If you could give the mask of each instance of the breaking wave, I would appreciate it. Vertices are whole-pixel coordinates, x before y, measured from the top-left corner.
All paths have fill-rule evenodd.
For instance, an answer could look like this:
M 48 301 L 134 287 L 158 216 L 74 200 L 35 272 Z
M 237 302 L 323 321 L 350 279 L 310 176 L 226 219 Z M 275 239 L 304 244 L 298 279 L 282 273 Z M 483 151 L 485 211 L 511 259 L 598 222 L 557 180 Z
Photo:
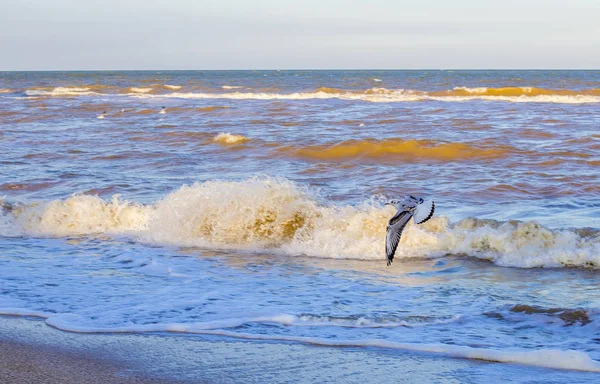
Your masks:
M 148 206 L 120 201 L 117 195 L 113 196 L 112 200 L 106 201 L 96 196 L 86 195 L 75 195 L 64 200 L 55 200 L 44 203 L 4 208 L 14 219 L 15 224 L 27 232 L 40 235 L 63 236 L 98 233 L 135 231 L 141 229 L 148 223 L 152 209 Z
M 325 87 L 321 87 L 311 91 L 285 93 L 265 92 L 254 92 L 248 87 L 241 85 L 224 85 L 218 90 L 207 92 L 178 92 L 183 86 L 154 84 L 150 86 L 132 87 L 121 89 L 114 89 L 102 86 L 39 88 L 26 90 L 25 94 L 29 96 L 77 96 L 94 94 L 98 93 L 139 97 L 179 98 L 190 99 L 232 99 L 287 100 L 335 99 L 375 102 L 411 102 L 433 100 L 451 102 L 457 102 L 473 100 L 501 101 L 508 102 L 559 103 L 577 104 L 582 103 L 600 103 L 600 89 L 596 88 L 576 90 L 562 89 L 551 89 L 531 87 L 478 87 L 474 88 L 464 87 L 457 87 L 447 90 L 434 91 L 403 89 L 389 89 L 378 87 L 359 90 L 350 90 Z
M 96 196 L 75 195 L 67 199 L 29 205 L 5 205 L 0 220 L 0 234 L 6 236 L 22 233 L 40 236 L 64 236 L 101 233 L 124 233 L 150 243 L 255 251 L 326 258 L 376 260 L 384 260 L 383 245 L 386 223 L 393 213 L 393 208 L 382 206 L 381 201 L 375 198 L 356 206 L 334 204 L 320 199 L 308 188 L 288 180 L 262 177 L 237 182 L 229 181 L 210 181 L 181 187 L 153 205 L 143 205 L 119 200 L 117 195 L 108 202 Z M 452 224 L 447 217 L 437 216 L 422 225 L 409 224 L 405 230 L 396 258 L 434 258 L 449 255 L 461 255 L 490 261 L 497 265 L 526 268 L 541 267 L 573 267 L 600 268 L 600 232 L 595 230 L 583 232 L 575 230 L 552 230 L 534 222 L 503 222 L 470 218 Z
M 59 97 L 62 96 L 76 96 L 93 95 L 98 93 L 93 91 L 90 87 L 57 87 L 53 88 L 45 88 L 25 90 L 25 94 L 28 96 L 55 96 Z
M 213 138 L 213 141 L 222 144 L 240 144 L 248 141 L 249 140 L 246 136 L 233 134 L 226 132 L 228 133 L 221 133 L 217 135 Z
M 153 89 L 154 88 L 148 87 L 143 87 L 145 88 L 137 87 L 132 87 L 128 90 L 131 92 L 136 93 L 148 93 L 152 91 Z
M 244 99 L 277 100 L 335 99 L 365 101 L 370 102 L 410 102 L 431 100 L 453 102 L 476 100 L 515 102 L 560 103 L 600 103 L 600 89 L 593 89 L 577 91 L 565 90 L 553 90 L 529 87 L 477 88 L 458 87 L 451 90 L 441 91 L 427 91 L 399 89 L 395 90 L 383 88 L 373 88 L 365 90 L 346 90 L 326 87 L 322 87 L 311 92 L 277 93 L 236 92 L 222 93 L 175 93 L 159 96 L 192 99 Z

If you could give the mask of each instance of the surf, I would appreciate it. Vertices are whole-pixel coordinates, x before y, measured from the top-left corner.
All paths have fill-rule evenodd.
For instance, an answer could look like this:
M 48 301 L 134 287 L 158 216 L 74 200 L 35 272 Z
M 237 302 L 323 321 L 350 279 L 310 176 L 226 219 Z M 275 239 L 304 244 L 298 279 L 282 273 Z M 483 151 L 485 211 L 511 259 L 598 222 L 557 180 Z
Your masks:
M 383 206 L 384 198 L 375 196 L 356 205 L 339 205 L 322 198 L 310 187 L 282 178 L 256 177 L 240 181 L 215 180 L 183 186 L 151 205 L 121 200 L 117 194 L 107 201 L 97 196 L 77 194 L 65 199 L 25 204 L 4 204 L 0 224 L 0 234 L 7 236 L 26 235 L 45 237 L 62 237 L 99 234 L 124 234 L 144 243 L 279 254 L 291 257 L 305 256 L 321 258 L 384 261 L 382 246 L 387 221 L 394 212 L 392 208 Z M 395 258 L 438 258 L 450 255 L 486 260 L 500 266 L 524 268 L 549 268 L 574 267 L 600 269 L 600 232 L 595 230 L 551 229 L 532 221 L 501 221 L 467 218 L 452 223 L 446 216 L 438 216 L 421 225 L 409 224 L 404 233 Z

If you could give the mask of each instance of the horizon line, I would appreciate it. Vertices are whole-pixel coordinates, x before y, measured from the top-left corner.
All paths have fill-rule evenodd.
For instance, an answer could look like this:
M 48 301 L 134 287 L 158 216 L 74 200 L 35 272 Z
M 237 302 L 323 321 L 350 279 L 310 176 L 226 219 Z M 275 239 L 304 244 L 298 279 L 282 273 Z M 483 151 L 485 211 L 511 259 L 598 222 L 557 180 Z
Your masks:
M 272 72 L 285 71 L 600 71 L 600 68 L 304 68 L 288 68 L 270 69 L 264 68 L 260 69 L 256 68 L 240 69 L 220 69 L 210 68 L 208 69 L 6 69 L 8 70 L 0 69 L 0 72 L 150 72 L 163 71 L 167 72 L 200 71 L 268 71 Z

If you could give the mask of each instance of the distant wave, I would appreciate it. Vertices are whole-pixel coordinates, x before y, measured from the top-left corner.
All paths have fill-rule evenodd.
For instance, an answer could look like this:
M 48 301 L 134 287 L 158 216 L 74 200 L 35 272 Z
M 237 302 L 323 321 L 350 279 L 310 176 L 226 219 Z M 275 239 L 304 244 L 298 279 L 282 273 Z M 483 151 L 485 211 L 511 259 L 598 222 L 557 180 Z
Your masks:
M 153 205 L 143 205 L 119 200 L 116 196 L 108 202 L 96 196 L 75 195 L 67 199 L 26 205 L 4 205 L 3 213 L 0 217 L 0 235 L 13 236 L 23 234 L 58 237 L 99 233 L 125 233 L 149 243 L 269 252 L 325 258 L 383 260 L 382 249 L 386 223 L 393 213 L 393 208 L 382 206 L 378 200 L 367 201 L 358 206 L 339 206 L 316 198 L 308 188 L 285 179 L 253 178 L 243 181 L 212 181 L 181 187 Z M 451 224 L 446 217 L 438 216 L 421 226 L 408 224 L 397 254 L 398 258 L 434 258 L 449 255 L 464 255 L 490 261 L 498 265 L 524 268 L 543 267 L 569 267 L 600 268 L 600 231 L 551 230 L 535 222 L 503 222 L 470 218 Z
M 26 90 L 25 93 L 28 96 L 78 96 L 98 94 L 99 93 L 92 91 L 91 87 L 54 87 L 56 88 L 44 89 L 36 89 Z
M 428 140 L 412 140 L 390 139 L 380 140 L 367 139 L 363 140 L 349 140 L 333 145 L 319 145 L 300 147 L 289 146 L 280 148 L 279 151 L 301 157 L 323 160 L 328 159 L 357 158 L 386 159 L 384 158 L 410 160 L 426 159 L 443 160 L 454 160 L 478 158 L 496 158 L 506 156 L 510 148 L 479 148 L 463 143 L 454 143 L 436 142 Z
M 244 92 L 222 93 L 174 93 L 160 96 L 167 97 L 194 99 L 227 99 L 290 100 L 335 99 L 374 102 L 412 102 L 432 100 L 450 102 L 457 102 L 473 100 L 501 101 L 508 102 L 561 103 L 577 104 L 582 103 L 600 103 L 600 91 L 596 90 L 566 93 L 559 91 L 555 93 L 532 93 L 522 92 L 516 95 L 509 92 L 503 95 L 501 91 L 495 92 L 489 90 L 485 91 L 456 89 L 451 91 L 433 92 L 410 90 L 391 90 L 383 88 L 374 88 L 364 91 L 354 91 L 329 88 L 320 88 L 312 92 L 280 93 L 264 93 Z
M 266 93 L 244 92 L 222 93 L 176 93 L 160 96 L 167 97 L 209 99 L 217 98 L 228 99 L 293 100 L 324 99 L 337 98 L 335 99 L 375 102 L 411 102 L 432 100 L 454 102 L 477 100 L 516 102 L 572 103 L 593 103 L 600 102 L 600 89 L 591 89 L 578 91 L 566 90 L 554 90 L 530 87 L 477 88 L 457 87 L 451 90 L 443 91 L 427 91 L 398 89 L 394 90 L 383 88 L 372 88 L 365 90 L 346 90 L 326 87 L 322 87 L 310 92 L 282 93 Z
M 241 85 L 223 85 L 220 89 L 209 92 L 170 92 L 179 90 L 181 86 L 155 84 L 151 86 L 131 87 L 120 90 L 102 86 L 40 88 L 36 88 L 25 91 L 28 96 L 79 96 L 97 93 L 143 97 L 182 98 L 188 99 L 281 100 L 335 99 L 374 102 L 413 102 L 431 100 L 453 102 L 479 100 L 513 102 L 546 103 L 565 103 L 572 104 L 600 102 L 600 89 L 596 88 L 578 90 L 538 88 L 534 87 L 479 87 L 475 88 L 463 87 L 457 87 L 447 90 L 434 91 L 401 89 L 389 89 L 377 87 L 360 90 L 348 90 L 326 87 L 321 87 L 311 91 L 283 93 L 242 91 L 242 87 L 247 90 L 251 89 Z M 221 90 L 230 91 L 236 92 L 221 92 Z
M 498 88 L 478 87 L 474 88 L 464 87 L 454 87 L 451 91 L 435 92 L 431 92 L 432 95 L 438 94 L 452 96 L 470 96 L 474 95 L 483 96 L 507 97 L 534 96 L 600 96 L 600 89 L 572 90 L 565 89 L 561 90 L 532 87 L 502 87 Z
M 153 89 L 154 88 L 148 87 L 143 87 L 145 88 L 137 87 L 132 87 L 128 90 L 131 92 L 138 93 L 148 93 L 152 91 Z
M 248 141 L 249 139 L 246 137 L 242 135 L 237 135 L 229 133 L 221 133 L 219 134 L 213 138 L 213 141 L 222 144 L 240 144 Z

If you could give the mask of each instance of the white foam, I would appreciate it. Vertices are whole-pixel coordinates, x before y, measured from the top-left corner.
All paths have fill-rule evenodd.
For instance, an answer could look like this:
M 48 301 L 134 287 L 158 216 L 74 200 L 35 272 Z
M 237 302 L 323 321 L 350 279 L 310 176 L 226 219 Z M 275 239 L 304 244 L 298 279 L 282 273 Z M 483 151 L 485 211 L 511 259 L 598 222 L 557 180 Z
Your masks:
M 18 224 L 27 231 L 34 234 L 49 236 L 66 236 L 80 234 L 129 232 L 142 230 L 148 222 L 152 209 L 138 204 L 119 201 L 119 195 L 114 195 L 111 201 L 105 201 L 97 196 L 76 194 L 65 200 L 55 200 L 47 203 L 35 204 L 13 210 L 12 214 Z
M 175 323 L 134 325 L 110 328 L 106 327 L 89 327 L 80 325 L 83 319 L 80 315 L 65 313 L 67 314 L 52 315 L 45 320 L 47 324 L 60 330 L 82 333 L 119 333 L 142 332 L 168 332 L 216 335 L 251 340 L 283 341 L 314 345 L 334 347 L 370 347 L 420 352 L 438 354 L 457 358 L 474 359 L 535 366 L 556 369 L 600 372 L 600 363 L 583 352 L 572 350 L 562 350 L 544 349 L 523 351 L 519 350 L 504 350 L 452 345 L 437 343 L 408 343 L 379 339 L 340 340 L 310 337 L 245 333 L 229 331 L 216 328 L 236 327 L 242 324 L 237 320 L 223 320 L 204 323 Z M 287 315 L 276 317 L 255 318 L 257 322 L 273 322 L 284 324 L 295 321 L 295 317 Z
M 487 92 L 488 90 L 488 88 L 484 87 L 469 87 L 461 86 L 459 87 L 454 87 L 453 90 L 459 90 L 464 91 L 469 93 L 478 94 L 482 94 Z
M 240 135 L 232 134 L 228 132 L 224 132 L 217 135 L 213 138 L 213 141 L 218 143 L 225 144 L 237 144 L 245 142 L 249 140 L 248 138 L 242 135 Z
M 82 87 L 55 87 L 54 89 L 50 90 L 34 89 L 25 91 L 25 94 L 29 96 L 74 96 L 93 95 L 98 93 L 90 91 L 90 88 Z
M 146 206 L 119 200 L 117 195 L 110 201 L 105 201 L 96 196 L 75 195 L 67 199 L 22 206 L 4 214 L 0 227 L 4 232 L 16 225 L 18 230 L 44 236 L 67 236 L 75 234 L 108 233 L 130 233 L 145 242 L 183 246 L 195 246 L 281 253 L 292 256 L 303 255 L 324 258 L 383 260 L 382 244 L 385 234 L 385 225 L 394 212 L 391 207 L 382 207 L 378 200 L 366 201 L 360 206 L 338 205 L 322 201 L 308 188 L 285 179 L 263 177 L 237 181 L 212 181 L 181 187 L 153 205 Z M 600 268 L 600 239 L 599 235 L 583 237 L 573 230 L 550 230 L 535 222 L 500 222 L 470 218 L 453 224 L 445 217 L 435 217 L 420 226 L 410 222 L 404 232 L 396 257 L 401 258 L 432 258 L 452 254 L 465 255 L 491 261 L 497 265 L 528 268 L 537 267 L 577 267 Z
M 425 100 L 426 98 L 421 95 L 413 94 L 401 90 L 393 92 L 395 94 L 367 94 L 347 92 L 337 93 L 332 93 L 320 91 L 312 92 L 301 92 L 285 94 L 281 93 L 265 93 L 243 92 L 221 93 L 175 93 L 164 95 L 160 95 L 160 97 L 166 97 L 190 99 L 224 99 L 243 100 L 247 99 L 266 100 L 295 100 L 328 99 L 357 100 L 365 101 L 378 102 L 390 102 L 413 101 Z M 146 95 L 149 97 L 155 97 L 158 95 Z
M 475 100 L 498 101 L 524 103 L 564 103 L 569 104 L 600 103 L 600 95 L 575 94 L 571 95 L 557 94 L 529 95 L 534 89 L 530 87 L 521 87 L 523 94 L 518 96 L 487 95 L 488 88 L 482 87 L 471 88 L 467 87 L 454 87 L 453 91 L 465 91 L 467 95 L 457 96 L 433 94 L 423 91 L 399 89 L 389 89 L 377 87 L 366 90 L 348 91 L 341 90 L 327 91 L 320 89 L 310 92 L 280 93 L 257 92 L 195 93 L 184 93 L 178 92 L 162 95 L 151 95 L 152 87 L 131 87 L 127 95 L 135 97 L 149 97 L 195 99 L 272 100 L 300 100 L 323 99 L 336 99 L 373 102 L 410 102 L 432 100 L 450 102 L 461 102 Z M 34 89 L 24 92 L 29 96 L 77 96 L 99 94 L 83 87 L 57 87 L 52 90 Z M 220 87 L 225 90 L 252 89 L 241 85 L 224 85 Z M 177 91 L 183 87 L 178 85 L 163 85 L 165 89 Z M 372 79 L 376 82 L 380 82 L 380 79 Z
M 131 87 L 130 90 L 131 92 L 138 93 L 147 93 L 152 91 L 152 88 L 148 87 L 143 88 L 141 87 Z
M 193 99 L 272 100 L 300 100 L 323 99 L 336 99 L 375 102 L 409 102 L 431 100 L 450 102 L 461 102 L 475 100 L 498 101 L 524 103 L 565 103 L 569 104 L 592 103 L 600 103 L 600 96 L 586 95 L 539 95 L 531 96 L 527 95 L 515 96 L 491 96 L 479 94 L 484 92 L 483 90 L 471 89 L 473 94 L 465 96 L 433 96 L 424 92 L 409 90 L 390 90 L 383 88 L 373 88 L 364 92 L 351 92 L 347 91 L 333 92 L 316 91 L 312 92 L 278 93 L 235 92 L 227 93 L 173 93 L 165 95 L 138 95 L 142 97 L 159 97 Z
M 286 341 L 322 346 L 345 347 L 370 347 L 403 350 L 439 354 L 457 358 L 474 359 L 535 366 L 555 369 L 574 370 L 593 372 L 600 372 L 600 362 L 593 360 L 590 356 L 583 352 L 572 350 L 550 350 L 544 349 L 529 351 L 510 351 L 441 344 L 402 343 L 398 342 L 378 339 L 354 340 L 336 340 L 295 336 L 280 336 L 262 335 L 224 331 L 205 331 L 201 333 L 255 340 L 263 340 Z

